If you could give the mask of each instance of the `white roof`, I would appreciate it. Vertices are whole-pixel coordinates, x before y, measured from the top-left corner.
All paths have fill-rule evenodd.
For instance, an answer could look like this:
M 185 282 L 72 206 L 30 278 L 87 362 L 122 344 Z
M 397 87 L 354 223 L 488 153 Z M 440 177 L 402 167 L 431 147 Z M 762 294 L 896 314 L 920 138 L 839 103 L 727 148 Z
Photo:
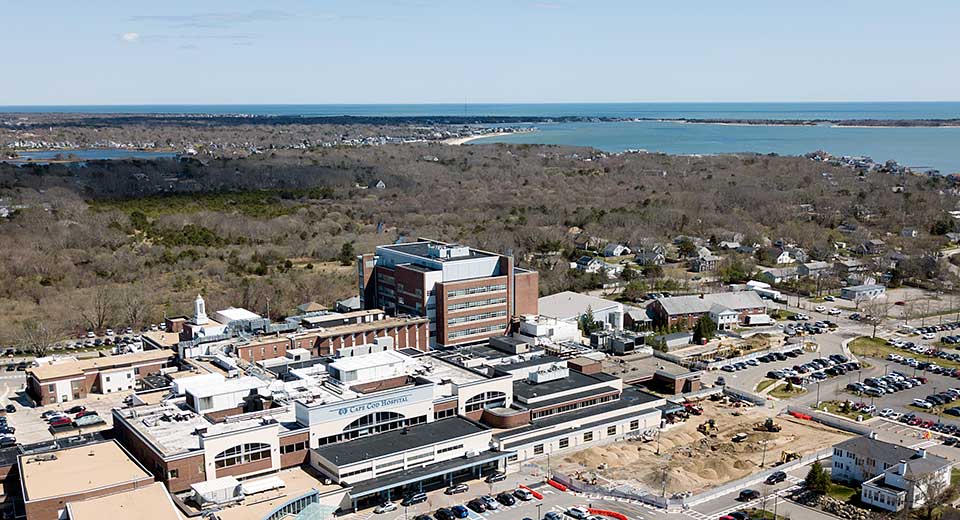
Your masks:
M 216 311 L 215 316 L 223 320 L 216 320 L 221 322 L 225 321 L 228 322 L 240 320 L 248 320 L 259 319 L 260 316 L 246 309 L 230 307 L 226 309 Z
M 584 314 L 588 307 L 595 313 L 613 309 L 622 310 L 622 305 L 617 302 L 601 298 L 569 291 L 559 293 L 539 298 L 538 306 L 541 315 L 563 320 L 574 319 Z
M 199 398 L 225 394 L 254 389 L 264 388 L 268 386 L 267 382 L 251 376 L 246 376 L 235 379 L 231 379 L 220 381 L 211 380 L 203 381 L 189 387 L 189 393 Z
M 226 489 L 234 489 L 239 485 L 239 481 L 235 478 L 231 476 L 227 476 L 211 480 L 195 483 L 190 486 L 192 490 L 202 495 L 206 495 Z
M 333 362 L 329 366 L 341 372 L 351 372 L 366 368 L 391 365 L 413 361 L 410 357 L 395 351 L 389 350 L 385 351 L 362 355 L 340 358 Z

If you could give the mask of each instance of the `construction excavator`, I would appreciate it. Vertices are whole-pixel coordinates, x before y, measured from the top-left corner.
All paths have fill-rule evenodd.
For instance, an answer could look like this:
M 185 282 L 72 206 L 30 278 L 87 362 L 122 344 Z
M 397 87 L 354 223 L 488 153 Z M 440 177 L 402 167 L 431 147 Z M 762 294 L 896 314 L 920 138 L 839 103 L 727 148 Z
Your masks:
M 801 458 L 801 455 L 799 453 L 791 451 L 786 451 L 786 450 L 781 453 L 781 456 L 779 462 L 780 464 L 784 464 Z
M 767 418 L 764 422 L 755 424 L 753 428 L 757 431 L 774 432 L 772 433 L 780 432 L 782 428 L 780 424 L 776 423 L 772 418 Z
M 719 431 L 719 427 L 714 419 L 710 419 L 703 423 L 698 426 L 697 430 L 705 435 L 716 437 Z

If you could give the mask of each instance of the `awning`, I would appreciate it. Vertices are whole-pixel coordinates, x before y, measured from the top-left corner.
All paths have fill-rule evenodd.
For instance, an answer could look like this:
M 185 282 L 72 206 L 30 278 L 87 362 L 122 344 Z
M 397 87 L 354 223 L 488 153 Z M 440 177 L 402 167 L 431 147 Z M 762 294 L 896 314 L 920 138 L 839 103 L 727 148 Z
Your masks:
M 359 498 L 397 487 L 418 482 L 456 471 L 467 469 L 514 455 L 513 451 L 504 451 L 498 452 L 488 451 L 476 456 L 470 457 L 460 457 L 446 461 L 422 467 L 359 482 L 351 487 L 350 497 L 354 499 Z M 343 485 L 350 485 L 342 482 Z

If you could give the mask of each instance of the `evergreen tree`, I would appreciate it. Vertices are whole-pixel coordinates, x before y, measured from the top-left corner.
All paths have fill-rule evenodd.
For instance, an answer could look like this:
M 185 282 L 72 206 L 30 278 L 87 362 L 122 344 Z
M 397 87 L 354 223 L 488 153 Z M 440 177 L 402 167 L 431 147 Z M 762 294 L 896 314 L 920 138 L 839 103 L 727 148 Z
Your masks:
M 717 324 L 708 316 L 703 314 L 697 321 L 694 327 L 693 334 L 693 343 L 701 343 L 704 339 L 708 340 L 714 337 L 717 330 Z
M 804 483 L 806 488 L 820 494 L 824 494 L 828 493 L 830 486 L 830 477 L 824 470 L 818 460 L 811 465 Z

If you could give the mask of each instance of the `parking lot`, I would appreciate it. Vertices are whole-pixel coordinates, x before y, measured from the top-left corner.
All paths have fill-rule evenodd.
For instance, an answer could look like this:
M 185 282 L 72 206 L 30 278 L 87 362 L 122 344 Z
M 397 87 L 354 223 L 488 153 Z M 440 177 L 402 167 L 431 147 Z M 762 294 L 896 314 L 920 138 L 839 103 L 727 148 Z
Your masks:
M 17 412 L 7 415 L 8 423 L 16 429 L 15 435 L 18 442 L 22 444 L 28 444 L 52 440 L 56 437 L 69 436 L 112 428 L 112 417 L 110 411 L 113 407 L 122 406 L 124 398 L 133 392 L 102 394 L 98 394 L 87 398 L 41 407 L 32 408 L 25 405 L 25 399 L 21 398 L 17 402 Z M 65 430 L 56 434 L 50 432 L 48 422 L 41 416 L 46 411 L 63 411 L 79 405 L 83 406 L 89 411 L 95 411 L 106 423 L 98 425 Z
M 743 368 L 732 372 L 720 370 L 704 378 L 709 382 L 715 382 L 719 377 L 723 377 L 726 384 L 734 388 L 751 392 L 755 391 L 758 384 L 767 378 L 768 372 L 789 369 L 796 365 L 807 364 L 817 358 L 829 358 L 829 356 L 843 353 L 842 344 L 844 338 L 836 333 L 817 335 L 803 338 L 804 343 L 811 343 L 816 345 L 816 350 L 803 349 L 799 355 L 792 357 L 787 357 L 766 362 L 758 361 L 756 365 L 749 365 Z M 801 348 L 799 344 L 794 348 Z

